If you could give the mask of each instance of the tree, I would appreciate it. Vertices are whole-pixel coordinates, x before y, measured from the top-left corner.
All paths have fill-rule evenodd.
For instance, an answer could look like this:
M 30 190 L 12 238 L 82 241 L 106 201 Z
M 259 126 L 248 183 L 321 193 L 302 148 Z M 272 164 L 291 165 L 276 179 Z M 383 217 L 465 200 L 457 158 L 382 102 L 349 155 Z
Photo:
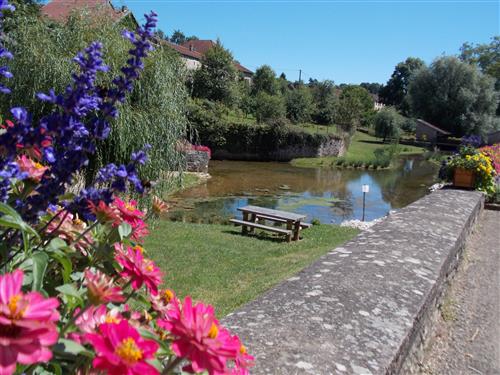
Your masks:
M 406 97 L 410 81 L 413 75 L 419 70 L 426 66 L 422 59 L 410 57 L 403 62 L 397 64 L 394 71 L 386 85 L 380 89 L 379 96 L 384 104 L 394 106 L 404 114 L 408 114 L 409 106 Z
M 335 86 L 334 82 L 329 80 L 319 81 L 310 79 L 309 85 L 315 106 L 313 110 L 312 117 L 316 123 L 324 125 L 330 125 L 334 123 L 336 95 L 335 94 Z
M 276 95 L 270 95 L 262 90 L 255 96 L 254 105 L 254 114 L 257 121 L 259 123 L 267 122 L 273 120 L 279 119 L 285 117 L 285 104 L 282 96 Z
M 233 57 L 231 53 L 223 47 L 219 40 L 217 43 L 206 52 L 202 59 L 202 67 L 195 72 L 193 86 L 193 93 L 195 97 L 204 98 L 215 101 L 223 102 L 228 105 L 234 104 L 234 86 L 236 82 L 237 74 L 233 61 Z
M 308 89 L 302 85 L 294 89 L 289 91 L 286 96 L 286 114 L 288 119 L 293 123 L 302 123 L 310 121 L 313 104 L 312 106 L 312 98 L 310 93 Z
M 376 114 L 374 118 L 375 134 L 378 138 L 383 138 L 384 143 L 388 139 L 398 139 L 401 131 L 400 129 L 404 119 L 393 107 L 385 107 Z
M 494 89 L 494 78 L 481 73 L 477 67 L 463 62 L 454 57 L 441 57 L 434 61 L 430 67 L 422 70 L 416 74 L 409 87 L 409 103 L 414 114 L 457 136 L 473 134 L 484 134 L 498 127 L 498 120 L 495 120 L 495 112 L 497 105 L 497 96 Z
M 275 72 L 269 65 L 263 65 L 256 70 L 253 78 L 253 82 L 252 93 L 255 95 L 260 92 L 264 92 L 270 95 L 274 95 L 278 93 L 278 85 Z
M 174 30 L 174 31 L 171 37 L 170 38 L 170 42 L 180 45 L 181 45 L 186 42 L 186 37 L 184 33 L 182 31 L 178 30 Z
M 500 92 L 500 36 L 491 37 L 491 42 L 488 44 L 476 44 L 475 46 L 468 43 L 463 44 L 460 50 L 461 52 L 459 56 L 460 60 L 478 66 L 482 72 L 495 78 L 495 89 Z M 500 115 L 500 101 L 497 107 L 496 115 Z
M 359 85 L 364 88 L 370 93 L 376 95 L 378 95 L 383 85 L 382 85 L 379 83 L 370 83 L 364 82 Z
M 352 134 L 361 121 L 362 117 L 368 112 L 373 109 L 374 103 L 372 98 L 366 89 L 356 85 L 345 85 L 336 104 L 335 118 L 337 122 L 344 131 Z

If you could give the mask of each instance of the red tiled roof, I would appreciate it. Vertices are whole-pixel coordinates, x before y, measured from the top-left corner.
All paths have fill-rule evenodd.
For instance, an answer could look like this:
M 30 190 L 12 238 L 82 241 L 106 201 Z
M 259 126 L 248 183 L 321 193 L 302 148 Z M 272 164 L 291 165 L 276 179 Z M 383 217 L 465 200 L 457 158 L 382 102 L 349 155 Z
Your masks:
M 168 41 L 164 41 L 167 45 L 175 50 L 181 54 L 181 55 L 192 59 L 201 60 L 203 56 L 200 52 L 192 51 L 185 47 Z
M 440 133 L 444 135 L 449 135 L 452 134 L 448 132 L 439 128 L 438 127 L 427 122 L 421 119 L 417 119 L 417 122 L 434 130 L 435 130 Z
M 64 21 L 68 19 L 72 11 L 77 10 L 88 10 L 89 12 L 102 11 L 100 10 L 107 12 L 113 18 L 117 20 L 126 15 L 128 12 L 115 9 L 109 0 L 53 0 L 41 8 L 42 14 L 56 21 Z
M 242 65 L 238 62 L 235 62 L 235 67 L 236 67 L 238 71 L 249 74 L 253 74 L 253 71 L 250 70 Z
M 191 40 L 182 44 L 182 46 L 192 51 L 194 51 L 198 52 L 202 54 L 205 54 L 207 50 L 214 46 L 216 44 L 211 40 Z

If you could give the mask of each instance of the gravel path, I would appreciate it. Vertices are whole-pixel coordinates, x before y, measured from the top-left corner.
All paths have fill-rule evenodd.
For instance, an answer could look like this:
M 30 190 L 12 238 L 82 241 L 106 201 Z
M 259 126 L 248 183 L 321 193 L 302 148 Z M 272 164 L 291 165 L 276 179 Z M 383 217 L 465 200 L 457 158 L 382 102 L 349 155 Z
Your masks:
M 441 308 L 441 317 L 435 327 L 433 337 L 426 351 L 426 356 L 421 366 L 421 375 L 457 375 L 461 374 L 500 375 L 500 211 L 485 210 L 474 232 L 468 241 L 464 259 L 445 296 Z

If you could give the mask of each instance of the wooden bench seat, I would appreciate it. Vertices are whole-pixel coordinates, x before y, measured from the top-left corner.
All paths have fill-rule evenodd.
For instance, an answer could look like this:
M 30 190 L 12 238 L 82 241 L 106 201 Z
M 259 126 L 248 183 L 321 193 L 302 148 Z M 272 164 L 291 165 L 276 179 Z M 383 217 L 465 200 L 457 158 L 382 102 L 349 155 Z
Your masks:
M 275 218 L 259 214 L 258 214 L 255 216 L 259 219 L 271 220 L 272 221 L 282 223 L 287 223 L 287 220 L 283 219 Z M 300 224 L 301 228 L 306 229 L 311 227 L 312 225 L 313 224 L 302 222 Z
M 288 241 L 291 241 L 292 230 L 284 229 L 278 227 L 268 226 L 252 222 L 241 220 L 236 219 L 232 219 L 229 221 L 237 226 L 241 226 L 260 229 L 269 231 L 281 234 L 286 235 Z

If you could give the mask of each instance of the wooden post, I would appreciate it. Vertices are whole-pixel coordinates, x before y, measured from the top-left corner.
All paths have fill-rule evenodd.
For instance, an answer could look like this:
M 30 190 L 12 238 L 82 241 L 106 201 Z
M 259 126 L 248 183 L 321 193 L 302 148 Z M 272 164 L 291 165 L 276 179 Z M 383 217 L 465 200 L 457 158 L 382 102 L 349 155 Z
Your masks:
M 292 230 L 293 228 L 293 221 L 289 220 L 287 220 L 287 230 Z M 291 242 L 292 238 L 292 235 L 288 234 L 290 235 L 287 235 L 287 242 Z
M 294 233 L 293 240 L 295 241 L 299 240 L 300 226 L 300 220 L 297 220 L 294 224 Z
M 246 221 L 250 221 L 248 220 L 249 214 L 249 213 L 245 211 L 244 213 L 243 211 L 243 220 Z M 246 225 L 242 225 L 242 232 L 243 234 L 247 234 L 248 233 L 248 229 Z
M 253 212 L 250 216 L 250 221 L 254 223 L 258 222 L 256 214 L 254 213 Z M 249 233 L 254 233 L 255 229 L 256 228 L 253 227 L 249 228 Z

